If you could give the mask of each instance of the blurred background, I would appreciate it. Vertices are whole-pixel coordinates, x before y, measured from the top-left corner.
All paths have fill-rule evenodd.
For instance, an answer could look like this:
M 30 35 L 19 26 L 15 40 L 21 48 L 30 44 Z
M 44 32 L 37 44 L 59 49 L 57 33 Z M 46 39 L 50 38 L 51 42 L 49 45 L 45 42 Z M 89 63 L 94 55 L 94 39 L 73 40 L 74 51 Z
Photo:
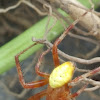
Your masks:
M 36 10 L 33 9 L 25 4 L 22 3 L 16 8 L 4 13 L 0 13 L 0 46 L 2 46 L 14 38 L 19 35 L 24 31 L 30 27 L 34 24 L 41 20 L 45 15 L 43 16 L 39 15 Z M 6 72 L 0 75 L 0 100 L 26 100 L 31 96 L 41 91 L 45 88 L 48 86 L 44 86 L 40 88 L 34 89 L 25 89 L 20 85 L 17 72 L 16 67 L 13 67 L 13 68 Z M 85 59 L 90 59 L 96 57 L 100 57 L 100 50 L 99 46 L 91 42 L 77 38 L 70 34 L 62 41 L 58 47 L 63 52 L 73 56 Z M 34 54 L 29 57 L 25 60 L 20 63 L 21 64 L 22 72 L 23 72 L 25 81 L 28 82 L 38 80 L 42 78 L 38 76 L 37 76 L 35 72 L 34 68 L 40 55 L 43 51 L 47 49 L 46 45 L 45 47 L 38 51 Z M 43 58 L 40 70 L 47 73 L 51 73 L 54 67 L 52 56 L 52 53 L 50 52 Z M 100 100 L 100 88 L 99 88 L 94 91 L 83 92 L 80 96 L 75 99 L 77 100 Z M 0 10 L 1 8 L 5 9 L 13 5 L 17 4 L 18 0 L 0 0 Z M 78 68 L 83 69 L 91 70 L 99 66 L 100 66 L 100 65 L 99 61 L 98 63 L 90 64 L 89 65 L 77 63 L 76 64 Z M 45 11 L 45 9 L 43 9 L 43 3 L 42 5 L 39 1 L 41 0 L 30 0 L 28 1 L 32 3 L 31 4 L 36 6 L 39 9 L 41 9 L 41 11 Z M 72 89 L 72 93 L 76 92 L 78 89 L 82 87 L 82 85 L 78 85 L 80 86 L 77 86 Z M 97 81 L 100 81 L 100 75 L 96 75 L 91 78 Z M 74 77 L 78 76 L 84 73 L 85 72 L 75 71 Z M 98 40 L 94 37 L 92 36 L 85 36 L 97 42 L 100 41 L 100 40 Z M 53 3 L 53 0 L 43 0 L 46 2 L 51 4 L 52 5 L 51 3 Z M 97 11 L 99 12 L 100 10 L 100 1 L 96 10 Z M 75 33 L 79 35 L 76 30 L 75 31 L 73 28 L 72 33 Z M 69 60 L 62 57 L 59 57 L 65 61 Z M 83 27 L 78 25 L 77 26 L 78 28 L 83 29 Z M 44 98 L 40 100 L 44 100 L 46 98 Z M 92 87 L 92 85 L 88 86 L 91 87 Z M 86 28 L 85 31 L 86 32 L 87 32 Z M 52 42 L 53 43 L 55 40 L 52 41 Z M 91 51 L 95 50 L 94 51 L 94 52 Z

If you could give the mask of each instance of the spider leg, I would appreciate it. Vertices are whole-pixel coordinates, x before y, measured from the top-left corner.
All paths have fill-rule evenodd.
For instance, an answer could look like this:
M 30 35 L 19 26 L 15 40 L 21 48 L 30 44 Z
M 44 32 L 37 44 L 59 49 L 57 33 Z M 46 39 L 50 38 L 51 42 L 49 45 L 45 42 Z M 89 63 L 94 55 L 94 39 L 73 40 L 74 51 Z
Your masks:
M 47 78 L 45 79 L 43 79 L 41 80 L 28 83 L 25 83 L 24 78 L 22 73 L 21 68 L 19 61 L 19 56 L 32 47 L 37 44 L 39 44 L 37 43 L 39 42 L 35 43 L 30 46 L 15 56 L 15 60 L 17 69 L 20 82 L 24 88 L 35 88 L 40 87 L 47 84 L 48 82 L 48 78 L 45 76 L 49 76 L 47 75 L 44 73 L 44 75 L 42 72 L 42 76 L 43 75 Z
M 48 49 L 41 54 L 38 60 L 38 62 L 35 67 L 36 73 L 41 76 L 47 78 L 49 78 L 49 74 L 44 73 L 39 70 L 40 65 L 43 58 L 51 49 L 50 47 L 49 49 Z
M 70 83 L 74 83 L 73 82 L 75 83 L 78 82 L 78 81 L 83 79 L 87 77 L 89 77 L 99 72 L 100 72 L 100 67 L 99 67 L 97 68 L 96 68 L 87 73 L 84 74 L 78 77 L 77 77 L 70 82 Z M 87 87 L 88 83 L 85 85 L 79 90 L 75 93 L 70 96 L 72 98 L 76 97 L 77 96 L 81 94 L 79 93 L 82 93 L 86 87 Z
M 19 61 L 18 56 L 15 56 L 16 65 L 19 77 L 19 80 L 21 84 L 24 88 L 35 88 L 40 87 L 47 84 L 48 83 L 48 79 L 45 79 L 41 80 L 28 83 L 25 83 L 24 78 L 22 73 L 21 68 Z
M 69 26 L 59 38 L 54 42 L 52 50 L 54 63 L 56 68 L 58 66 L 60 65 L 60 64 L 58 56 L 57 47 L 67 34 L 74 26 L 73 24 Z
M 88 13 L 89 12 L 84 12 L 86 13 L 82 13 L 84 14 L 77 19 L 64 31 L 62 35 L 58 38 L 57 39 L 54 43 L 52 50 L 54 63 L 55 67 L 59 66 L 60 64 L 58 56 L 57 47 L 64 38 L 73 27 L 78 23 L 80 19 Z
M 70 97 L 71 98 L 75 98 L 75 97 L 80 95 L 84 90 L 87 86 L 89 84 L 87 84 L 85 85 L 75 93 L 71 94 Z
M 70 82 L 76 82 L 87 77 L 89 77 L 99 72 L 100 72 L 100 65 L 99 67 L 94 69 L 89 72 L 82 75 L 78 77 L 77 77 Z
M 44 90 L 38 93 L 33 96 L 32 96 L 27 100 L 40 100 L 40 98 L 46 95 L 46 90 Z

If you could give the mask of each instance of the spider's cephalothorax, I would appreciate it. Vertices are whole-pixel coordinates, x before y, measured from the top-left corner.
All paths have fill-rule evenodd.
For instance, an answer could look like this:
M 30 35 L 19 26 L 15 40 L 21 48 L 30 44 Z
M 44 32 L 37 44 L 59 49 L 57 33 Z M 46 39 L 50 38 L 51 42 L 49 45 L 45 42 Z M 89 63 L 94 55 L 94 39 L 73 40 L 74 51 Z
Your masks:
M 69 62 L 66 62 L 60 65 L 54 69 L 50 75 L 49 81 L 49 85 L 53 88 L 57 88 L 62 86 L 70 81 L 72 78 L 75 67 L 73 62 L 67 61 Z

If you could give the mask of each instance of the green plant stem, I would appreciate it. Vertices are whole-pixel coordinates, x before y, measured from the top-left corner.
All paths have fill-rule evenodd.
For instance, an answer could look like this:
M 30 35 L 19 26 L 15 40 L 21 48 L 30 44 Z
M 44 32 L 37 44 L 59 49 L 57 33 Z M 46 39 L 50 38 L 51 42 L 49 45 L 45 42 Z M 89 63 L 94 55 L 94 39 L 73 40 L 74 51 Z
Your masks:
M 14 39 L 9 42 L 0 48 L 0 74 L 10 69 L 14 66 L 15 66 L 15 60 L 14 58 L 16 54 L 17 54 L 32 44 L 33 44 L 32 37 L 34 37 L 38 39 L 41 39 L 42 38 L 44 33 L 45 33 L 45 27 L 48 20 L 48 17 L 46 17 L 39 22 L 34 25 L 30 28 L 28 29 L 20 35 L 18 36 Z M 50 41 L 54 39 L 61 34 L 64 30 L 64 29 L 60 22 L 58 20 L 57 22 L 50 32 L 49 33 L 48 40 L 50 40 Z M 25 54 L 20 57 L 20 61 L 24 60 L 25 59 L 34 53 L 42 47 L 44 46 L 40 44 L 37 45 L 33 47 L 34 48 L 28 50 Z M 54 20 L 52 17 L 49 24 L 50 27 L 54 22 Z M 83 1 L 85 2 L 87 7 L 90 7 L 90 4 L 88 4 L 87 5 L 86 0 L 79 0 L 80 1 L 83 3 Z M 65 16 L 67 16 L 63 11 L 59 11 Z M 100 0 L 94 0 L 98 2 Z
M 89 0 L 76 0 L 78 1 L 82 4 L 88 8 L 91 8 L 91 4 L 90 4 Z M 94 2 L 94 7 L 95 9 L 99 7 L 97 6 L 100 2 L 100 0 L 92 0 L 93 4 Z
M 34 25 L 30 28 L 28 29 L 20 35 L 15 38 L 8 43 L 1 47 L 0 50 L 0 74 L 8 70 L 14 66 L 15 66 L 15 60 L 14 58 L 16 54 L 17 54 L 35 42 L 32 41 L 32 37 L 35 37 L 37 39 L 41 39 L 43 36 L 45 32 L 45 27 L 47 23 L 48 19 L 48 17 L 46 17 Z M 49 33 L 48 37 L 48 41 L 49 39 L 50 41 L 56 38 L 60 33 L 64 31 L 64 29 L 60 22 L 58 20 L 55 25 Z M 28 51 L 23 54 L 25 55 L 21 55 L 20 60 L 21 61 L 25 59 L 31 55 L 42 47 L 44 46 L 41 44 L 39 44 L 33 47 L 33 48 L 28 50 Z M 52 18 L 51 17 L 49 24 L 49 26 L 47 27 L 49 27 L 54 23 L 54 19 Z M 65 14 L 64 12 L 60 10 L 63 15 L 66 16 L 66 12 Z

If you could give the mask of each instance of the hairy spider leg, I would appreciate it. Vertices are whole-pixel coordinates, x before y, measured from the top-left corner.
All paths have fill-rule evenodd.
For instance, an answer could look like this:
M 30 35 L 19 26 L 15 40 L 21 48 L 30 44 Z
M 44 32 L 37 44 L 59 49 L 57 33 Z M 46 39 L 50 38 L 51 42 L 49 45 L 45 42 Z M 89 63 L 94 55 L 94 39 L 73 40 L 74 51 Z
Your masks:
M 58 56 L 57 47 L 68 33 L 80 20 L 80 19 L 88 13 L 88 11 L 84 13 L 82 13 L 84 14 L 77 19 L 64 31 L 62 35 L 58 38 L 57 39 L 54 43 L 52 50 L 54 63 L 55 67 L 59 66 L 60 64 Z
M 26 83 L 25 82 L 21 69 L 21 67 L 19 61 L 19 56 L 25 52 L 29 49 L 36 45 L 37 44 L 38 44 L 38 42 L 33 44 L 27 48 L 15 56 L 15 60 L 18 73 L 19 79 L 19 80 L 21 84 L 24 88 L 35 88 L 43 86 L 47 84 L 48 83 L 48 79 L 44 79 L 37 81 Z M 46 75 L 44 72 L 44 77 Z M 37 68 L 38 72 L 40 71 L 38 70 Z M 43 73 L 42 74 L 43 76 Z M 48 75 L 47 74 L 47 76 L 48 76 Z
M 47 94 L 47 90 L 48 89 L 44 90 L 39 93 L 35 94 L 35 95 L 30 97 L 28 100 L 40 100 L 40 98 L 41 98 Z

